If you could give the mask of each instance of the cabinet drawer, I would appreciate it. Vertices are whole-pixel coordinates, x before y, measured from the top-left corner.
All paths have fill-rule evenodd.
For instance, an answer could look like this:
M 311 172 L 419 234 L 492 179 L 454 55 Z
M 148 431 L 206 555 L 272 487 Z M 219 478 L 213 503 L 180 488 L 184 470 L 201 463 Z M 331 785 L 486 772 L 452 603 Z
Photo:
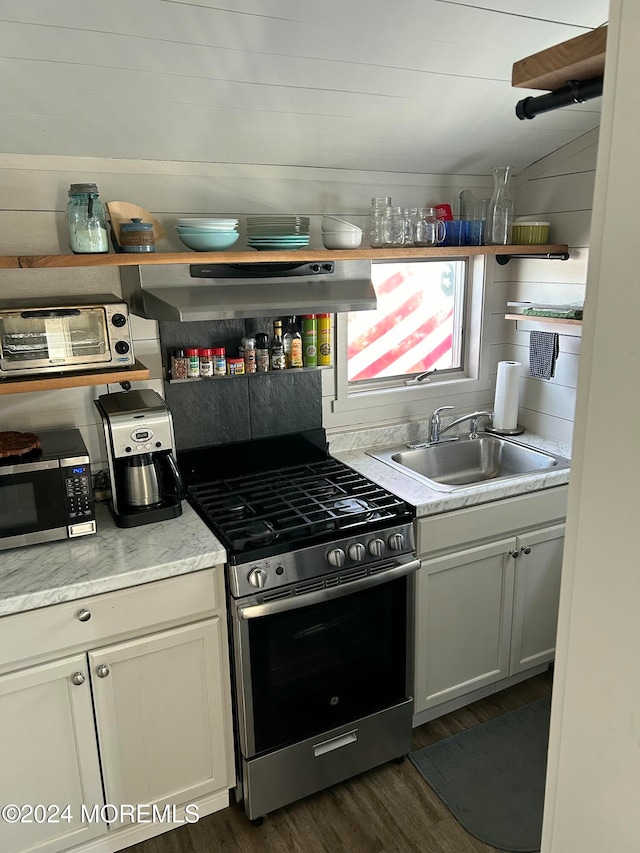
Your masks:
M 418 556 L 426 556 L 449 549 L 457 549 L 468 544 L 544 525 L 565 518 L 566 512 L 568 485 L 531 493 L 433 516 L 416 519 L 416 535 Z
M 158 626 L 193 620 L 214 614 L 222 607 L 222 568 L 201 571 L 65 603 L 0 618 L 0 668 L 15 663 L 17 669 L 22 661 L 54 655 L 76 649 L 86 650 L 111 638 L 143 633 Z M 91 614 L 87 621 L 81 621 L 78 616 L 83 609 Z

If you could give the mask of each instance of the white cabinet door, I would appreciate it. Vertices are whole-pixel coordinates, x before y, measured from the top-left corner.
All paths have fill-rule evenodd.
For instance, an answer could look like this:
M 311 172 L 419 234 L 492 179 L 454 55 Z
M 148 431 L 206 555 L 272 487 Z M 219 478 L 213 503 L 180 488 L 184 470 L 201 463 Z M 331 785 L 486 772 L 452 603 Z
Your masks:
M 223 624 L 219 617 L 91 651 L 89 659 L 107 803 L 118 805 L 189 803 L 200 796 L 229 787 L 231 761 L 227 753 L 226 732 L 228 728 L 228 682 L 224 659 Z
M 559 524 L 516 537 L 519 555 L 515 562 L 515 582 L 510 674 L 514 674 L 553 660 L 555 649 L 565 525 Z
M 416 694 L 415 711 L 419 712 L 507 677 L 509 668 L 510 631 L 512 614 L 514 562 L 507 552 L 516 547 L 516 537 L 510 537 L 442 557 L 424 560 L 417 579 L 416 646 Z
M 12 823 L 0 819 L 0 850 L 4 853 L 55 853 L 80 844 L 106 831 L 104 824 L 82 821 L 81 805 L 102 807 L 103 801 L 87 662 L 84 654 L 0 676 L 0 805 L 52 807 L 45 810 L 21 808 L 24 822 Z

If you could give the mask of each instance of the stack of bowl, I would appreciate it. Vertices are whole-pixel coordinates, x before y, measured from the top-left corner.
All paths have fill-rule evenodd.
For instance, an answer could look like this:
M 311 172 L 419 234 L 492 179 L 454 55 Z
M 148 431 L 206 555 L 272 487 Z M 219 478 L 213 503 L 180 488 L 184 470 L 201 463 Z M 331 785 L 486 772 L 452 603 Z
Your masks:
M 321 225 L 323 245 L 329 249 L 353 249 L 359 247 L 362 239 L 363 232 L 361 228 L 345 220 L 328 215 L 323 216 Z
M 247 216 L 247 241 L 249 246 L 258 250 L 294 250 L 307 246 L 309 242 L 309 217 L 294 215 L 267 215 L 263 216 Z
M 214 218 L 189 218 L 177 219 L 176 230 L 181 241 L 189 248 L 193 250 L 206 252 L 227 250 L 236 243 L 239 237 L 237 229 L 238 219 L 212 217 Z

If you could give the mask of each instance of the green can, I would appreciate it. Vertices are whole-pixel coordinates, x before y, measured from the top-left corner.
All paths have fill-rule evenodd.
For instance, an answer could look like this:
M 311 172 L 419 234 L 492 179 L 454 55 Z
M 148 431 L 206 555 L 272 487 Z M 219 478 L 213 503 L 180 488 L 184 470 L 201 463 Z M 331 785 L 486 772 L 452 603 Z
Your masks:
M 318 363 L 317 336 L 317 318 L 314 313 L 309 315 L 303 315 L 302 320 L 303 354 L 303 367 L 316 367 Z

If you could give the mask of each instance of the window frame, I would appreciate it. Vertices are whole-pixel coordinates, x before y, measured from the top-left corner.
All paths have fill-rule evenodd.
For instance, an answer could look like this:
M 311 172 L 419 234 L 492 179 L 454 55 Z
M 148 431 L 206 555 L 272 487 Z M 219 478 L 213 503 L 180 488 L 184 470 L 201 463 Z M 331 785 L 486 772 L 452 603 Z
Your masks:
M 399 379 L 391 386 L 378 381 L 377 387 L 363 385 L 359 387 L 350 384 L 347 377 L 348 323 L 347 314 L 336 314 L 336 354 L 334 362 L 335 393 L 330 408 L 342 422 L 351 413 L 355 416 L 353 422 L 362 422 L 365 418 L 369 422 L 392 422 L 423 415 L 429 411 L 429 403 L 445 404 L 449 398 L 474 392 L 482 392 L 491 390 L 489 370 L 489 343 L 487 331 L 490 326 L 490 301 L 487 297 L 487 256 L 479 254 L 468 255 L 461 253 L 432 260 L 466 261 L 467 273 L 465 284 L 466 302 L 463 321 L 466 331 L 462 354 L 463 368 L 443 371 L 440 376 L 436 373 L 423 382 Z M 429 262 L 433 259 L 395 258 L 371 262 L 376 263 Z M 358 414 L 366 416 L 358 419 Z

